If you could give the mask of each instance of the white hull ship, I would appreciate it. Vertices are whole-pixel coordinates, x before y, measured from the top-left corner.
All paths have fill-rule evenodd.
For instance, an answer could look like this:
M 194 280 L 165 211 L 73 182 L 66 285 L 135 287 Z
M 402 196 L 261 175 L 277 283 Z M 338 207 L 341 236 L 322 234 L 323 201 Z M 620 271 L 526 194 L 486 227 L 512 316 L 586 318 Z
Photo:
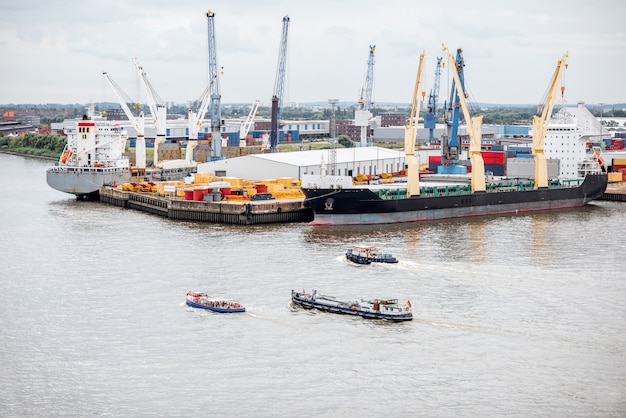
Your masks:
M 74 195 L 81 198 L 97 195 L 101 186 L 119 184 L 130 181 L 130 164 L 128 159 L 123 156 L 124 142 L 121 127 L 117 124 L 84 116 L 82 120 L 78 121 L 75 128 L 67 132 L 68 141 L 57 165 L 48 167 L 46 171 L 46 179 L 49 186 L 57 190 Z

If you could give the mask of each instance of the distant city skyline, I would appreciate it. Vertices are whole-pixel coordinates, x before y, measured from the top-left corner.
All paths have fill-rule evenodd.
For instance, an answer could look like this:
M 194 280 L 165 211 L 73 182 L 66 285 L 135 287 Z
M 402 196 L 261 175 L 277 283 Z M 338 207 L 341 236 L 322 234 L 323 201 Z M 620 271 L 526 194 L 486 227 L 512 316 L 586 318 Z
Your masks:
M 454 53 L 459 46 L 464 50 L 466 86 L 472 102 L 494 104 L 541 104 L 558 60 L 568 50 L 568 68 L 564 73 L 565 101 L 569 106 L 581 101 L 589 105 L 625 103 L 626 37 L 622 20 L 626 6 L 607 0 L 592 2 L 556 0 L 548 3 L 535 0 L 513 3 L 482 0 L 434 3 L 358 0 L 302 2 L 279 0 L 260 2 L 245 0 L 218 0 L 209 5 L 215 16 L 217 59 L 224 72 L 220 79 L 222 103 L 251 103 L 257 99 L 269 105 L 274 86 L 283 15 L 290 17 L 284 102 L 289 103 L 327 102 L 329 98 L 356 103 L 365 80 L 369 45 L 376 45 L 374 71 L 373 96 L 374 102 L 410 103 L 419 55 L 424 49 L 427 53 L 424 86 L 427 95 L 432 87 L 437 56 L 442 57 L 442 42 Z M 116 102 L 114 93 L 101 74 L 106 70 L 131 98 L 146 103 L 132 60 L 136 57 L 163 100 L 180 104 L 198 99 L 207 84 L 207 4 L 196 0 L 179 3 L 163 0 L 110 3 L 69 0 L 54 1 L 0 2 L 0 104 L 20 104 Z M 447 61 L 441 76 L 440 103 L 448 99 L 450 78 Z

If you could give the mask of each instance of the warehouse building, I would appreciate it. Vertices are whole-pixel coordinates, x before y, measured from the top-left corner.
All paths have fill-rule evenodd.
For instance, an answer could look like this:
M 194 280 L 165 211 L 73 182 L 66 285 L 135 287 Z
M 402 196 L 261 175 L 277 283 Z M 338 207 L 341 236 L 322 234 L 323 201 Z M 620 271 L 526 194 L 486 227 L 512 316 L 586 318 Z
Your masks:
M 335 149 L 336 155 L 335 161 L 336 173 L 332 168 L 332 149 L 301 151 L 278 153 L 255 154 L 203 163 L 198 165 L 198 173 L 208 172 L 220 177 L 236 177 L 248 180 L 259 180 L 288 177 L 300 180 L 303 175 L 320 175 L 324 170 L 329 174 L 344 175 L 353 177 L 360 174 L 376 176 L 385 173 L 399 172 L 405 168 L 405 161 L 404 150 L 395 150 L 377 147 L 359 147 L 355 148 L 341 148 Z M 428 155 L 440 155 L 440 150 L 421 150 L 416 152 L 419 163 L 428 163 Z

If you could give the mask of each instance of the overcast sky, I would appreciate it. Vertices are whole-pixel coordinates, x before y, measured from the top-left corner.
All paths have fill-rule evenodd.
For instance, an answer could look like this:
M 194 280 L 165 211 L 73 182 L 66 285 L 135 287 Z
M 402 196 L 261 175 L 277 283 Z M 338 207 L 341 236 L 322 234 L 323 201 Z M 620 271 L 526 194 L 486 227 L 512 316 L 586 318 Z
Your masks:
M 111 87 L 103 81 L 102 72 L 106 70 L 131 98 L 146 102 L 132 60 L 136 57 L 163 100 L 182 103 L 199 98 L 206 86 L 208 69 L 207 9 L 214 11 L 218 65 L 224 68 L 220 83 L 223 103 L 269 103 L 274 88 L 283 16 L 290 17 L 284 102 L 326 101 L 330 98 L 356 103 L 365 79 L 370 44 L 376 45 L 373 96 L 375 102 L 411 102 L 419 54 L 426 50 L 425 85 L 427 91 L 432 87 L 437 56 L 442 56 L 441 43 L 445 43 L 452 52 L 462 46 L 466 65 L 465 78 L 472 102 L 503 104 L 537 104 L 542 101 L 558 60 L 569 50 L 568 69 L 564 72 L 565 100 L 571 104 L 581 101 L 588 103 L 626 103 L 626 2 L 610 0 L 429 1 L 411 0 L 216 0 L 210 1 L 132 0 L 0 0 L 0 104 L 84 103 L 116 100 Z M 442 75 L 440 103 L 446 99 L 450 77 L 446 67 Z

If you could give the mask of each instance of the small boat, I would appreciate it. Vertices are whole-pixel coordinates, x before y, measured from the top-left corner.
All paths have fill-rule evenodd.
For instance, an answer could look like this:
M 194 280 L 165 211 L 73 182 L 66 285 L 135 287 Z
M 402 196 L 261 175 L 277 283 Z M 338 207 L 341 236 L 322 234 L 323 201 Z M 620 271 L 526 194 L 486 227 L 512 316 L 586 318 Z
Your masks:
M 372 246 L 360 246 L 356 245 L 346 251 L 346 257 L 348 260 L 358 264 L 371 264 L 372 262 L 387 263 L 398 263 L 398 260 L 390 254 L 381 253 L 379 248 Z
M 245 307 L 239 303 L 230 299 L 227 299 L 219 297 L 212 297 L 203 292 L 190 292 L 192 291 L 186 293 L 186 304 L 191 307 L 205 309 L 215 312 L 222 313 L 230 313 L 245 312 Z
M 404 305 L 399 305 L 397 299 L 389 298 L 381 298 L 370 300 L 364 300 L 342 301 L 332 296 L 322 295 L 318 294 L 315 289 L 311 294 L 305 291 L 299 292 L 292 290 L 292 303 L 307 309 L 316 309 L 333 313 L 338 313 L 352 315 L 357 315 L 369 319 L 382 319 L 396 321 L 408 321 L 413 319 L 410 300 Z

